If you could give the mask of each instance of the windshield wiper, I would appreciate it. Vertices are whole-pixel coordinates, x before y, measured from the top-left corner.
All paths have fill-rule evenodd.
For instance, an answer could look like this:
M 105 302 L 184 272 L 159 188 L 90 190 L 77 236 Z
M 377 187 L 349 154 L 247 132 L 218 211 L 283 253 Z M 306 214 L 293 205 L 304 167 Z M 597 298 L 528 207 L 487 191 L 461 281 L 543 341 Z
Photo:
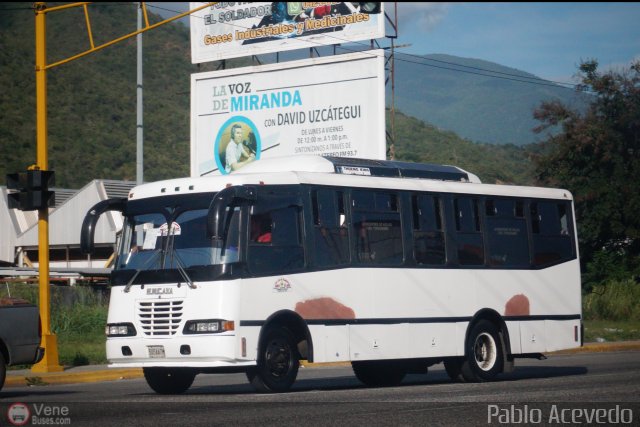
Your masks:
M 190 278 L 184 267 L 184 263 L 181 261 L 180 256 L 176 253 L 178 252 L 173 251 L 175 256 L 176 264 L 177 267 L 181 275 L 191 289 L 193 289 L 197 288 L 197 287 Z
M 167 251 L 170 251 L 171 258 L 169 263 L 173 264 L 173 260 L 175 259 L 177 268 L 180 274 L 185 281 L 191 289 L 197 288 L 186 271 L 185 265 L 181 259 L 174 246 L 175 238 L 175 234 L 173 234 L 173 227 L 168 227 L 170 228 L 169 235 L 170 240 L 167 245 Z
M 127 293 L 129 292 L 131 287 L 133 283 L 140 273 L 141 272 L 146 269 L 147 266 L 151 264 L 151 262 L 155 260 L 162 251 L 161 249 L 156 249 L 152 255 L 140 268 L 136 269 L 135 273 L 127 283 L 124 289 L 124 292 Z
M 160 248 L 156 249 L 149 259 L 139 268 L 135 272 L 129 280 L 124 288 L 124 292 L 128 293 L 135 280 L 142 271 L 146 270 L 149 265 L 157 259 L 159 255 L 162 255 L 159 268 L 164 270 L 168 260 L 170 265 L 175 264 L 182 278 L 188 285 L 192 289 L 198 288 L 197 287 L 186 271 L 186 267 L 174 247 L 175 237 L 173 228 L 170 224 L 168 227 L 169 230 L 167 238 L 164 244 L 161 244 Z

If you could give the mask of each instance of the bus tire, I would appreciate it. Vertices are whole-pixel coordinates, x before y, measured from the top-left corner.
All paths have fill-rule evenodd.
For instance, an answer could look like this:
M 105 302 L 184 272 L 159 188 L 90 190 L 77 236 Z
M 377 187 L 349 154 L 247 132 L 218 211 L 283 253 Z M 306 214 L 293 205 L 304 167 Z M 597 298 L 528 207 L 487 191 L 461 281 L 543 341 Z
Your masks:
M 472 382 L 483 382 L 493 380 L 498 373 L 502 372 L 504 360 L 504 355 L 502 351 L 502 346 L 498 329 L 492 322 L 482 319 L 473 326 L 468 336 L 467 342 L 465 346 L 465 358 L 461 368 L 462 377 L 467 381 Z
M 0 392 L 2 389 L 5 381 L 6 373 L 6 362 L 3 355 L 1 351 L 0 352 Z
M 296 379 L 299 367 L 299 360 L 297 347 L 292 334 L 287 328 L 273 326 L 265 331 L 265 337 L 259 353 L 258 362 L 256 367 L 247 371 L 247 376 L 250 382 L 257 391 L 262 392 L 283 392 L 288 391 Z
M 160 394 L 181 394 L 190 388 L 195 378 L 196 373 L 192 370 L 184 369 L 156 368 L 143 368 L 144 376 L 147 383 L 151 389 Z
M 464 358 L 460 357 L 456 357 L 452 358 L 444 359 L 444 364 L 445 370 L 450 379 L 456 382 L 464 382 L 464 379 L 462 375 L 462 366 L 464 362 Z
M 371 387 L 386 387 L 399 385 L 406 375 L 406 368 L 400 363 L 389 361 L 353 361 L 352 366 L 355 376 L 364 384 Z

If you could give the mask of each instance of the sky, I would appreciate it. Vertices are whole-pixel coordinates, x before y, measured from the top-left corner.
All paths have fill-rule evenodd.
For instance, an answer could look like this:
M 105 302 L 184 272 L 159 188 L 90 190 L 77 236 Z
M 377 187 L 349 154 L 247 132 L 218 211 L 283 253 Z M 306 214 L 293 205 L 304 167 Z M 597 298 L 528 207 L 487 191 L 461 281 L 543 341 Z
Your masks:
M 398 49 L 398 53 L 405 53 L 417 55 L 439 53 L 469 58 L 482 59 L 531 73 L 539 77 L 560 82 L 577 83 L 575 76 L 578 66 L 582 60 L 597 59 L 602 70 L 619 69 L 628 65 L 634 60 L 640 60 L 640 3 L 553 3 L 436 3 L 426 2 L 404 3 L 398 2 L 398 38 L 396 45 L 411 45 Z M 187 11 L 189 3 L 151 3 L 167 9 Z M 150 11 L 168 17 L 174 14 L 151 6 Z M 386 11 L 392 15 L 394 8 L 393 3 L 385 3 Z
M 415 54 L 440 53 L 486 60 L 522 70 L 553 81 L 571 81 L 581 60 L 597 59 L 603 69 L 628 65 L 633 59 L 640 60 L 640 3 L 550 3 L 420 3 L 398 4 L 399 28 L 399 43 L 412 43 L 411 47 L 403 51 Z

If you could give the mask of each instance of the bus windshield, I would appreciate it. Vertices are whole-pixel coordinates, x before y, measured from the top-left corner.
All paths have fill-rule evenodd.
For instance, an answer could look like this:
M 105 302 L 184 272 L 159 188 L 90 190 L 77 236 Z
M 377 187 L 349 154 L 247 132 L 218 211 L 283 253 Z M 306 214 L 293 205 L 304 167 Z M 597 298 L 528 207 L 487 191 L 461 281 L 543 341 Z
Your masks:
M 210 240 L 207 236 L 207 209 L 184 210 L 170 214 L 165 208 L 160 212 L 140 213 L 126 217 L 116 269 L 121 270 L 161 270 L 232 263 L 238 261 L 239 223 L 239 209 L 236 208 L 226 231 L 225 239 L 221 241 Z

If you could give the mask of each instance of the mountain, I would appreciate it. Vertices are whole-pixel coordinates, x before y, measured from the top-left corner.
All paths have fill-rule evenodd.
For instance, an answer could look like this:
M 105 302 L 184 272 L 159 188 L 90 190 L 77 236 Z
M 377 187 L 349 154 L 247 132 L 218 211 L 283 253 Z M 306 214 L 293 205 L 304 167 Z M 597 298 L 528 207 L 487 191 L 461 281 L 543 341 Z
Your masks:
M 79 188 L 92 179 L 136 180 L 136 46 L 135 37 L 126 41 L 48 71 L 48 141 L 49 169 L 56 171 L 56 187 Z M 168 24 L 144 35 L 144 157 L 146 182 L 189 175 L 190 75 L 195 72 L 214 70 L 218 63 L 191 65 L 189 33 L 183 24 Z M 3 3 L 0 7 L 0 151 L 0 184 L 4 183 L 6 174 L 24 170 L 36 161 L 35 122 L 34 17 L 30 3 Z M 475 143 L 444 130 L 434 115 L 421 119 L 436 125 L 425 123 L 408 116 L 419 116 L 423 107 L 415 100 L 412 107 L 397 103 L 407 116 L 399 114 L 396 120 L 397 159 L 456 164 L 477 174 L 486 182 L 531 183 L 532 176 L 526 150 L 512 146 L 502 147 Z M 89 45 L 84 17 L 81 8 L 47 14 L 47 56 L 49 64 L 87 49 Z M 100 44 L 133 31 L 136 27 L 136 3 L 98 3 L 89 7 L 95 45 Z M 428 106 L 435 91 L 426 89 L 430 84 L 419 83 L 420 73 L 406 76 L 407 80 L 413 79 L 412 92 L 425 92 Z M 227 67 L 249 65 L 250 59 L 227 60 Z M 449 113 L 460 122 L 459 112 L 466 108 L 449 106 Z M 151 24 L 161 19 L 150 13 Z M 443 81 L 460 79 L 442 76 Z M 440 90 L 443 107 L 445 91 Z M 461 97 L 450 92 L 449 98 Z M 429 73 L 421 69 L 426 79 Z M 459 102 L 472 102 L 466 98 Z
M 396 127 L 396 136 L 395 151 L 398 160 L 427 163 L 455 165 L 479 176 L 484 183 L 503 183 L 523 185 L 534 185 L 534 173 L 533 164 L 530 159 L 538 148 L 534 146 L 520 147 L 511 144 L 499 145 L 476 143 L 462 138 L 453 132 L 441 130 L 434 126 L 410 116 L 397 112 L 395 121 Z
M 579 109 L 584 108 L 587 102 L 586 95 L 541 80 L 532 74 L 486 61 L 440 54 L 427 55 L 416 57 L 396 54 L 395 103 L 397 108 L 417 118 L 476 142 L 522 145 L 539 141 L 540 137 L 531 131 L 538 123 L 533 117 L 533 111 L 542 101 L 557 100 Z M 516 80 L 534 81 L 538 84 L 524 83 Z

